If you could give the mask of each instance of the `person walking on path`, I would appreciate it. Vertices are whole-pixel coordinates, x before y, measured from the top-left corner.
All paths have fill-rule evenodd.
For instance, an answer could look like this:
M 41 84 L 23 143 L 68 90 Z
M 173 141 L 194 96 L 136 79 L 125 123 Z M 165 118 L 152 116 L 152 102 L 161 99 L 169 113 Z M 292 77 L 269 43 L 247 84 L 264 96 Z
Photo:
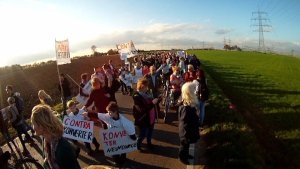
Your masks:
M 198 120 L 197 109 L 199 105 L 199 102 L 197 97 L 195 94 L 196 84 L 191 82 L 186 82 L 182 87 L 182 95 L 183 105 L 180 106 L 178 110 L 178 116 L 179 126 L 178 124 L 179 132 L 180 143 L 179 154 L 179 158 L 181 162 L 185 164 L 189 164 L 189 163 L 188 159 L 193 158 L 189 153 L 189 148 L 190 144 L 195 143 L 196 143 L 198 139 L 200 139 Z
M 66 77 L 65 78 L 65 74 L 61 73 L 59 77 L 60 83 L 58 86 L 58 88 L 62 95 L 61 94 L 61 98 L 63 106 L 63 114 L 66 115 L 66 111 L 67 107 L 66 105 L 68 100 L 71 100 L 71 91 L 70 84 Z
M 152 140 L 152 136 L 154 128 L 155 120 L 155 112 L 154 107 L 158 102 L 158 98 L 154 98 L 148 94 L 147 95 L 148 85 L 148 80 L 144 78 L 138 80 L 137 86 L 137 90 L 133 95 L 134 104 L 133 109 L 133 114 L 135 121 L 135 125 L 137 126 L 138 130 L 138 134 L 137 149 L 141 151 L 141 145 L 145 137 L 147 137 L 147 145 L 149 149 L 152 149 L 153 147 L 151 140 Z
M 12 154 L 14 154 L 14 151 L 10 143 L 11 143 L 16 147 L 17 147 L 14 141 L 10 135 L 8 129 L 8 119 L 7 115 L 8 117 L 6 110 L 2 109 L 1 111 L 0 109 L 0 131 L 6 142 L 10 149 Z
M 80 169 L 80 166 L 77 160 L 78 154 L 77 154 L 75 146 L 62 137 L 64 128 L 62 123 L 59 118 L 56 117 L 50 107 L 46 105 L 40 104 L 35 106 L 32 110 L 31 121 L 35 130 L 37 135 L 44 137 L 43 143 L 44 157 L 45 157 L 44 162 L 44 167 L 47 169 Z
M 8 117 L 9 123 L 11 123 L 13 127 L 17 132 L 17 134 L 21 143 L 23 147 L 23 152 L 21 153 L 25 156 L 31 155 L 30 154 L 25 145 L 25 141 L 22 136 L 22 134 L 25 134 L 25 138 L 30 142 L 30 146 L 34 146 L 35 145 L 34 141 L 29 135 L 25 129 L 24 122 L 23 124 L 21 116 L 16 106 L 14 97 L 9 97 L 7 101 L 9 103 L 8 112 Z
M 15 101 L 15 105 L 17 109 L 21 119 L 21 122 L 25 125 L 21 125 L 25 128 L 22 130 L 27 130 L 25 131 L 31 130 L 32 136 L 34 135 L 34 131 L 32 127 L 25 121 L 24 116 L 24 108 L 25 104 L 23 98 L 22 98 L 20 93 L 18 92 L 14 92 L 13 87 L 12 85 L 7 85 L 6 87 L 6 91 L 9 97 L 13 97 Z
M 79 120 L 91 120 L 87 117 L 85 117 L 83 116 L 84 110 L 80 109 L 79 110 L 76 106 L 76 103 L 74 101 L 70 100 L 69 102 L 68 100 L 67 107 L 69 108 L 69 112 L 68 116 Z M 89 142 L 86 142 L 84 143 L 87 151 L 87 154 L 91 156 L 93 153 L 93 151 Z M 95 151 L 99 151 L 100 144 L 98 142 L 95 137 L 93 137 L 92 142 L 93 143 L 95 147 Z M 75 143 L 79 142 L 77 140 L 73 140 L 74 144 Z
M 118 106 L 116 102 L 110 102 L 106 109 L 108 113 L 104 113 L 100 112 L 97 114 L 99 119 L 103 121 L 107 124 L 108 128 L 108 129 L 113 128 L 121 128 L 125 130 L 128 135 L 132 140 L 136 140 L 135 129 L 133 123 L 120 113 L 119 107 Z M 113 158 L 116 166 L 120 167 L 125 163 L 126 159 L 126 154 L 124 153 L 121 154 L 113 155 Z M 85 112 L 85 116 L 87 117 L 87 115 Z

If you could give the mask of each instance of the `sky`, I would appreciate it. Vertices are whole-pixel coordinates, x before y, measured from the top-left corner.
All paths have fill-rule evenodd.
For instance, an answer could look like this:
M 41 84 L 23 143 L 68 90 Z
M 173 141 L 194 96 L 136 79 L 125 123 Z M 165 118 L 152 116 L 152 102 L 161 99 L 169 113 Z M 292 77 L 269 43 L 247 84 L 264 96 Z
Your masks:
M 22 65 L 55 58 L 55 40 L 61 40 L 68 39 L 70 44 L 71 57 L 93 53 L 90 46 L 95 45 L 98 52 L 105 52 L 109 49 L 116 49 L 117 44 L 133 41 L 137 49 L 165 49 L 180 48 L 184 49 L 193 48 L 213 47 L 219 49 L 223 48 L 224 42 L 249 50 L 258 48 L 259 33 L 254 31 L 258 29 L 257 11 L 261 12 L 262 23 L 265 27 L 264 38 L 266 49 L 280 53 L 300 55 L 300 24 L 299 20 L 300 12 L 300 0 L 294 0 L 170 0 L 44 0 L 0 0 L 0 19 L 1 23 L 0 30 L 0 67 L 15 64 Z

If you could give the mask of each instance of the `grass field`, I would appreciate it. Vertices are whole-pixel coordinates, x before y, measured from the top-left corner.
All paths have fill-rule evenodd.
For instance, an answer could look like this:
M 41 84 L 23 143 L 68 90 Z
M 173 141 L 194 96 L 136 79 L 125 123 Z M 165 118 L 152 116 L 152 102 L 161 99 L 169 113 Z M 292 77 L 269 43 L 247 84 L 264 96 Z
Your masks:
M 210 95 L 206 109 L 205 126 L 206 134 L 202 136 L 206 143 L 206 156 L 208 163 L 208 168 L 213 169 L 222 169 L 226 168 L 235 169 L 261 169 L 272 168 L 273 164 L 267 166 L 266 162 L 268 157 L 265 157 L 264 153 L 261 148 L 251 128 L 247 124 L 242 115 L 237 112 L 233 109 L 229 109 L 230 100 L 225 96 L 223 92 L 220 88 L 208 74 L 206 74 L 209 84 Z
M 252 52 L 222 51 L 199 51 L 190 51 L 187 53 L 193 53 L 197 55 L 203 63 L 203 67 L 230 100 L 246 118 L 253 130 L 263 130 L 266 132 L 258 131 L 255 132 L 262 134 L 260 139 L 267 139 L 266 137 L 271 136 L 283 144 L 286 152 L 295 152 L 291 154 L 299 154 L 300 150 L 300 80 L 299 76 L 300 68 L 300 59 L 292 57 Z M 262 135 L 268 133 L 271 135 Z

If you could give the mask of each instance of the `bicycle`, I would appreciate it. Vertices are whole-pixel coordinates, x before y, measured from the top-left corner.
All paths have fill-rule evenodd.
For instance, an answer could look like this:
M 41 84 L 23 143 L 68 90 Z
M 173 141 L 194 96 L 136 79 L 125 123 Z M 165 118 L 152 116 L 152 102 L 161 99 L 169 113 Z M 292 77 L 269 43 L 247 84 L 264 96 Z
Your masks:
M 38 161 L 33 158 L 29 157 L 25 157 L 25 159 L 19 152 L 19 150 L 17 150 L 20 155 L 19 158 L 17 158 L 14 165 L 8 163 L 11 158 L 11 153 L 7 151 L 3 153 L 3 151 L 1 147 L 0 148 L 0 168 L 3 169 L 44 169 L 42 165 L 38 163 Z
M 166 123 L 167 115 L 168 111 L 169 112 L 171 100 L 171 92 L 170 92 L 171 90 L 169 81 L 166 81 L 166 85 L 164 87 L 163 99 L 162 103 L 164 106 L 164 115 L 163 122 Z

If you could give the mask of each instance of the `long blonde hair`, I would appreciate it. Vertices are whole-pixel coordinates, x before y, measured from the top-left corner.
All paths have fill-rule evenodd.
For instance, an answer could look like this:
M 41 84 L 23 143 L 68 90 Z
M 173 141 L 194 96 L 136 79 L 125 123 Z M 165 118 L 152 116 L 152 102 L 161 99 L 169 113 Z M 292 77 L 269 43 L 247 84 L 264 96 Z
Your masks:
M 63 125 L 61 121 L 54 115 L 54 113 L 48 105 L 40 104 L 38 105 L 37 105 L 32 109 L 31 122 L 39 126 L 46 132 L 50 134 L 56 138 L 58 138 L 62 137 L 63 133 Z
M 191 82 L 187 82 L 182 86 L 181 91 L 182 91 L 182 95 L 183 105 L 186 106 L 196 107 L 200 104 L 199 103 L 198 99 L 195 93 L 196 89 L 196 84 Z

